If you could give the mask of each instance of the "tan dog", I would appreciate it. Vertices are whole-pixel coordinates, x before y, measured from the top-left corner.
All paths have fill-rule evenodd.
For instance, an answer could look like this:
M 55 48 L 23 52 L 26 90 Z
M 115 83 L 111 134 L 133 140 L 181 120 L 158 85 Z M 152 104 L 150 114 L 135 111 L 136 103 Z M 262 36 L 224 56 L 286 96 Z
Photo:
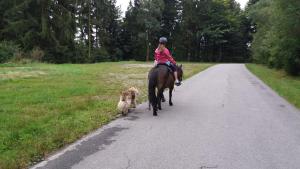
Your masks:
M 137 88 L 133 87 L 132 87 L 127 90 L 130 94 L 130 101 L 131 99 L 130 107 L 132 108 L 136 108 L 137 102 L 137 97 L 139 96 L 139 92 Z
M 118 111 L 122 113 L 122 115 L 126 115 L 128 114 L 131 103 L 131 99 L 130 99 L 131 97 L 129 92 L 127 91 L 123 91 L 120 96 L 120 99 L 117 107 Z
M 130 108 L 136 108 L 136 104 L 137 98 L 139 94 L 139 90 L 134 87 L 132 87 L 127 90 L 122 92 L 120 96 L 120 99 L 117 108 L 122 114 L 123 115 L 127 115 L 129 111 Z

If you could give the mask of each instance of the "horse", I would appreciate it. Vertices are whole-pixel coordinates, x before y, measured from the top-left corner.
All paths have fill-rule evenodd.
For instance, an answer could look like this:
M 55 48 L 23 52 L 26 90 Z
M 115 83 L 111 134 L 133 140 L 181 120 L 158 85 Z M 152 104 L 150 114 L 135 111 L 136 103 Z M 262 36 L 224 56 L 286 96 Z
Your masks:
M 148 76 L 148 94 L 149 104 L 149 108 L 150 110 L 152 105 L 153 109 L 153 116 L 157 116 L 157 109 L 162 110 L 161 105 L 162 99 L 164 99 L 163 93 L 166 88 L 170 89 L 169 90 L 169 106 L 173 106 L 172 98 L 172 94 L 174 87 L 175 79 L 174 75 L 172 71 L 167 65 L 163 64 L 158 64 L 158 65 L 150 70 Z M 178 75 L 178 79 L 180 82 L 182 81 L 183 73 L 182 65 L 178 66 L 177 64 L 176 66 L 177 73 Z

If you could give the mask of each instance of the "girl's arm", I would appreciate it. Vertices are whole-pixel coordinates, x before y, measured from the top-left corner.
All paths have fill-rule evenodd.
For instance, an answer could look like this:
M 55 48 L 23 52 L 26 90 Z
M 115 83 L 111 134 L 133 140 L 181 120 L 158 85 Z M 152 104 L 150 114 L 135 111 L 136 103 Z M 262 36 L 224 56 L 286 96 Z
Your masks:
M 165 52 L 166 56 L 167 56 L 169 61 L 173 64 L 176 65 L 176 62 L 170 53 L 168 49 L 166 49 Z

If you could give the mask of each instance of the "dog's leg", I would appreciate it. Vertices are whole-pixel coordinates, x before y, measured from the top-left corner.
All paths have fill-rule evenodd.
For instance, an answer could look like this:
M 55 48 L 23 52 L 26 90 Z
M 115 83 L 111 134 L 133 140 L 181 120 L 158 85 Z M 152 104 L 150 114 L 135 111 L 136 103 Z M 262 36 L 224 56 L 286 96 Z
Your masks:
M 133 93 L 131 99 L 131 106 L 132 108 L 136 108 L 136 98 L 135 93 Z
M 137 103 L 135 99 L 134 103 L 133 108 L 136 108 Z

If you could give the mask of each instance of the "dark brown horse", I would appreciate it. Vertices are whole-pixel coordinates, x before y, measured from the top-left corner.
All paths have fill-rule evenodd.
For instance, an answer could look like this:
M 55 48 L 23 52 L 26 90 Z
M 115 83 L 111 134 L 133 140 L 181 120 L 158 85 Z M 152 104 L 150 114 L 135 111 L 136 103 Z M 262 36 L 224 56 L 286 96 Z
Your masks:
M 171 106 L 173 105 L 172 100 L 172 94 L 174 87 L 175 78 L 173 73 L 167 65 L 157 65 L 157 66 L 151 69 L 148 76 L 149 83 L 148 84 L 149 109 L 151 105 L 153 108 L 153 115 L 157 117 L 157 109 L 161 110 L 161 103 L 163 98 L 163 93 L 166 88 L 170 89 L 169 90 L 169 105 Z M 176 64 L 176 68 L 178 75 L 178 79 L 181 83 L 183 75 L 182 65 L 178 66 Z

